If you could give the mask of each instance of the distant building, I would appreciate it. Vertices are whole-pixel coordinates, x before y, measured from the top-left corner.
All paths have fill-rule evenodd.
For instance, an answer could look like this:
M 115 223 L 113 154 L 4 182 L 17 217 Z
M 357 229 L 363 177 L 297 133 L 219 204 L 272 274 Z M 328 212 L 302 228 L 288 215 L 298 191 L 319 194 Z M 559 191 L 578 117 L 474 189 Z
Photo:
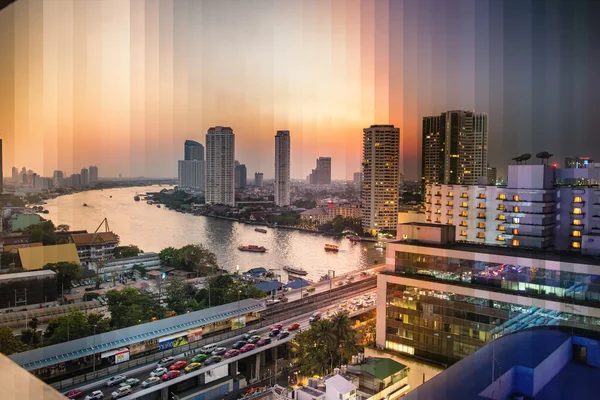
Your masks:
M 232 129 L 229 127 L 216 126 L 209 129 L 206 136 L 206 204 L 222 204 L 231 206 L 235 206 L 235 181 L 234 177 L 235 173 L 235 136 Z
M 89 169 L 90 183 L 93 183 L 98 181 L 98 167 L 96 166 L 90 166 Z
M 247 170 L 245 164 L 241 164 L 237 161 L 234 163 L 236 164 L 235 169 L 235 188 L 238 189 L 245 189 L 247 186 Z
M 17 168 L 13 166 L 12 169 L 12 177 L 11 175 L 12 180 L 14 183 L 18 183 L 19 172 Z
M 187 161 L 195 160 L 204 161 L 204 146 L 196 141 L 190 140 L 186 140 L 184 146 L 184 160 Z
M 80 174 L 72 174 L 71 177 L 71 186 L 76 187 L 81 187 L 82 185 L 82 178 Z
M 311 171 L 313 172 L 309 175 L 307 183 L 314 185 L 326 185 L 331 184 L 331 157 L 319 157 L 316 161 L 316 168 Z
M 263 187 L 263 180 L 264 174 L 260 172 L 255 172 L 255 175 L 254 186 L 261 188 Z
M 594 164 L 593 160 L 590 159 L 590 157 L 567 157 L 565 160 L 565 168 L 588 168 L 593 166 Z
M 111 232 L 98 232 L 100 233 L 84 234 L 75 234 L 71 236 L 71 243 L 75 243 L 81 263 L 104 261 L 111 260 L 114 255 L 114 249 L 118 246 L 119 240 L 118 236 Z
M 360 203 L 343 203 L 341 204 L 330 204 L 326 207 L 325 207 L 331 220 L 338 216 L 345 218 L 352 218 L 361 219 L 361 207 Z
M 78 255 L 76 246 L 71 243 L 67 244 L 18 248 L 18 255 L 22 268 L 29 271 L 42 269 L 46 265 L 51 263 L 68 262 L 79 264 L 80 260 Z
M 496 185 L 497 183 L 497 168 L 488 166 L 486 170 L 487 180 L 486 178 L 487 184 L 488 185 Z
M 205 161 L 199 160 L 178 160 L 178 184 L 180 188 L 186 188 L 198 191 L 205 191 Z
M 49 302 L 53 302 L 57 300 L 57 293 L 56 272 L 49 270 L 40 270 L 36 271 L 19 273 L 5 274 L 0 274 L 0 308 L 20 307 L 29 305 Z
M 57 170 L 55 170 L 53 174 L 53 181 L 55 186 L 62 186 L 63 184 L 64 179 L 64 175 L 63 171 Z
M 278 130 L 275 136 L 275 171 L 274 190 L 275 204 L 278 206 L 287 206 L 291 204 L 290 195 L 290 174 L 291 169 L 290 164 L 291 156 L 290 151 L 291 143 L 290 132 L 286 130 Z
M 360 187 L 362 183 L 362 173 L 360 172 L 355 172 L 353 176 L 353 184 L 358 187 Z
M 36 189 L 45 190 L 49 190 L 53 188 L 54 186 L 54 182 L 52 178 L 48 178 L 42 177 L 36 174 L 33 175 L 32 184 L 32 188 Z
M 331 220 L 330 216 L 325 208 L 315 208 L 304 211 L 300 213 L 300 218 L 305 221 L 310 222 L 321 224 L 325 223 Z
M 87 168 L 82 168 L 81 171 L 81 185 L 84 186 L 88 186 L 90 182 L 89 171 Z

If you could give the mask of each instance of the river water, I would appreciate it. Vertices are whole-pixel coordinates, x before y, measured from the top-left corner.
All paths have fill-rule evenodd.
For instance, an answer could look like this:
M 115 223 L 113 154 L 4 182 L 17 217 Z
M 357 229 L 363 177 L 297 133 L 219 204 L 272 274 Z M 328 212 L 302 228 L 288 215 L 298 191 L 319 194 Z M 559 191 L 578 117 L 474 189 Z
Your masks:
M 308 271 L 307 279 L 315 280 L 333 270 L 338 274 L 366 267 L 385 260 L 384 252 L 374 248 L 372 243 L 351 244 L 347 239 L 336 239 L 306 232 L 267 228 L 268 234 L 254 232 L 255 226 L 232 221 L 180 213 L 133 200 L 135 195 L 163 189 L 156 187 L 122 188 L 83 192 L 48 200 L 45 206 L 49 213 L 42 216 L 52 220 L 55 225 L 66 224 L 73 230 L 85 229 L 93 233 L 104 218 L 108 219 L 110 229 L 119 236 L 122 245 L 134 244 L 147 252 L 157 252 L 166 247 L 180 247 L 190 244 L 202 244 L 216 254 L 220 266 L 233 272 L 238 265 L 241 272 L 256 267 L 263 267 L 281 275 L 283 281 L 287 283 L 287 273 L 280 269 L 285 265 L 295 265 Z M 249 244 L 262 245 L 268 249 L 267 253 L 240 252 L 236 247 Z M 338 253 L 324 252 L 325 243 L 337 244 L 341 248 Z

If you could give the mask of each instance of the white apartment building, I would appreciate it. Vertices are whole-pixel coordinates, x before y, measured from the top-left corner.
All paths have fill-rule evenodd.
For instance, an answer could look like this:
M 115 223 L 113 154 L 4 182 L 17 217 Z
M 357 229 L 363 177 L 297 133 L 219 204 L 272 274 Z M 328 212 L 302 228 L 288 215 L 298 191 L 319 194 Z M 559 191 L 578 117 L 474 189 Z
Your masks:
M 231 206 L 235 206 L 235 136 L 232 129 L 229 127 L 216 126 L 209 129 L 206 136 L 206 173 L 205 194 L 206 204 L 222 204 Z
M 278 206 L 286 206 L 290 205 L 290 132 L 286 130 L 278 130 L 275 136 L 275 175 L 274 188 L 275 204 Z
M 399 144 L 400 130 L 392 125 L 374 125 L 363 130 L 363 148 L 361 197 L 362 207 L 361 212 L 363 228 L 371 231 L 392 230 L 396 229 L 398 209 L 399 157 Z
M 186 188 L 198 191 L 205 191 L 205 161 L 196 159 L 192 160 L 178 160 L 178 183 L 180 188 Z

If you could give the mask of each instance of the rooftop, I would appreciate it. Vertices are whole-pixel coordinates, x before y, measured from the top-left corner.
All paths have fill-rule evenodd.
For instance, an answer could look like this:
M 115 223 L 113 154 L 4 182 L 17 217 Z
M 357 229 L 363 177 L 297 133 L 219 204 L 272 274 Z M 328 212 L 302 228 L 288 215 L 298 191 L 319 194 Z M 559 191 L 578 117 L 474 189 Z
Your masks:
M 31 278 L 46 277 L 53 277 L 56 273 L 50 270 L 38 270 L 34 271 L 17 273 L 0 274 L 0 281 L 14 280 Z
M 407 366 L 388 358 L 367 358 L 365 362 L 361 364 L 349 365 L 349 372 L 359 372 L 366 373 L 380 380 L 383 380 L 407 368 Z
M 347 393 L 358 388 L 352 383 L 345 378 L 337 374 L 325 380 L 326 386 L 329 387 L 333 386 L 334 389 L 341 393 Z
M 21 263 L 23 269 L 30 270 L 38 270 L 43 268 L 47 264 L 61 262 L 71 262 L 76 264 L 80 264 L 80 261 L 75 244 L 70 243 L 67 244 L 18 248 L 18 252 Z
M 114 242 L 118 241 L 118 236 L 111 232 L 98 232 L 100 233 L 75 234 L 71 236 L 73 242 L 77 245 L 82 245 L 94 243 L 109 242 Z
M 253 285 L 258 289 L 268 293 L 272 291 L 281 289 L 283 286 L 282 282 L 276 281 L 266 281 Z

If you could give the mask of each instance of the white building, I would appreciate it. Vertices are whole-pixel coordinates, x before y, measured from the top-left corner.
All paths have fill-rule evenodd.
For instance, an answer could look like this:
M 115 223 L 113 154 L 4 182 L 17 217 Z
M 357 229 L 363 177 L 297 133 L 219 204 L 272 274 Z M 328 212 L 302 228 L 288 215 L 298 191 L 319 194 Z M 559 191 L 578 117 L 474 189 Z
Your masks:
M 362 209 L 362 224 L 364 229 L 377 231 L 384 230 L 395 230 L 397 221 L 398 205 L 399 157 L 399 144 L 400 130 L 392 125 L 373 125 L 369 128 L 364 129 L 363 138 L 362 183 L 361 193 Z
M 235 206 L 235 136 L 231 127 L 224 127 L 218 126 L 209 128 L 206 137 L 206 181 L 205 188 L 207 204 L 223 204 L 231 206 Z
M 198 160 L 194 159 L 195 160 L 178 160 L 178 183 L 180 188 L 188 188 L 197 191 L 205 191 L 205 161 Z
M 278 130 L 275 136 L 275 179 L 274 183 L 275 199 L 275 204 L 278 206 L 286 206 L 290 205 L 290 132 L 286 130 Z

